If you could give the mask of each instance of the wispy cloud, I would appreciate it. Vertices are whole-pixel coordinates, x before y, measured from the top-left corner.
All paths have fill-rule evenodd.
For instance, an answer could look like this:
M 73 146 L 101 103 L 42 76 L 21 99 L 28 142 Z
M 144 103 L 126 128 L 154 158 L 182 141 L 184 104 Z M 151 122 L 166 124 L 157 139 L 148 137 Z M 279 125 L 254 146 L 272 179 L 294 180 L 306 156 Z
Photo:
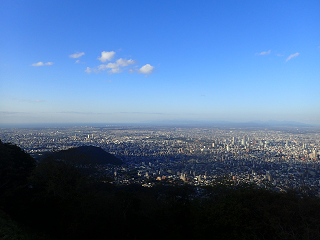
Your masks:
M 31 66 L 37 67 L 42 66 L 50 66 L 54 64 L 53 62 L 48 62 L 46 63 L 40 62 L 36 63 L 33 63 Z
M 138 71 L 138 69 L 133 68 L 129 68 L 128 71 L 130 73 L 134 73 Z
M 101 57 L 96 58 L 102 62 L 110 61 L 114 57 L 115 53 L 114 51 L 110 51 L 110 52 L 103 51 L 102 53 L 101 51 Z
M 87 72 L 85 73 L 90 74 L 92 71 L 93 70 L 89 67 L 88 66 L 84 72 Z
M 98 114 L 102 114 L 104 113 L 90 112 L 84 112 L 70 111 L 66 111 L 62 112 L 57 112 L 55 113 L 64 114 L 80 114 L 89 115 Z
M 0 111 L 0 115 L 11 115 L 25 113 L 23 112 L 14 112 L 4 111 Z
M 286 60 L 286 62 L 293 58 L 298 56 L 300 54 L 298 52 L 294 54 L 291 54 Z
M 31 66 L 37 67 L 42 66 L 44 66 L 44 63 L 43 62 L 39 62 L 37 63 L 33 63 Z
M 261 52 L 260 53 L 256 53 L 256 55 L 267 55 L 271 53 L 271 50 L 267 51 Z
M 166 113 L 156 112 L 118 112 L 116 113 L 125 114 L 151 114 L 154 115 L 152 114 L 159 115 L 168 115 Z
M 79 58 L 84 55 L 86 54 L 84 52 L 78 53 L 80 52 L 77 52 L 68 56 L 71 58 Z
M 87 112 L 69 111 L 62 111 L 60 112 L 56 112 L 54 113 L 63 114 L 71 114 L 88 115 L 102 115 L 119 114 L 146 114 L 163 115 L 167 115 L 167 113 L 155 112 Z
M 85 64 L 85 62 L 80 62 L 80 60 L 79 59 L 74 62 L 77 64 Z
M 13 98 L 12 100 L 19 102 L 22 102 L 35 103 L 45 102 L 45 100 L 40 100 L 38 99 L 39 100 L 34 100 L 30 99 L 32 100 L 28 99 L 30 100 L 24 99 Z
M 151 74 L 154 70 L 154 67 L 149 64 L 147 64 L 143 66 L 139 69 L 139 73 L 147 74 Z

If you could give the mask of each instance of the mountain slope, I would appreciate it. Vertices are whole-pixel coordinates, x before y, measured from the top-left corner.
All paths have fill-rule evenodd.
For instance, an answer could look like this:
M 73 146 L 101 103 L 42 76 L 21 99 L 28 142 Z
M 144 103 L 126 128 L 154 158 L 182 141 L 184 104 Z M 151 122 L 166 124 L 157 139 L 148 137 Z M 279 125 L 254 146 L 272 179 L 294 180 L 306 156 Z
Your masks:
M 80 162 L 84 164 L 90 163 L 97 164 L 106 164 L 121 165 L 123 162 L 119 159 L 113 155 L 105 151 L 101 148 L 93 146 L 82 146 L 75 148 L 71 148 L 67 150 L 64 150 L 50 154 L 51 157 L 63 159 L 69 161 L 73 161 Z

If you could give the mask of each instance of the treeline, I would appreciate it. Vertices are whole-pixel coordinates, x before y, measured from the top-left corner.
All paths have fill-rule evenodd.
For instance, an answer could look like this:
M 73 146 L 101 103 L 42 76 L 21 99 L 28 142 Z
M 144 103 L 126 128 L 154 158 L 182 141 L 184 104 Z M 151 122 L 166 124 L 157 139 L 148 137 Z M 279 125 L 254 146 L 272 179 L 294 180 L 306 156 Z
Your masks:
M 320 239 L 320 204 L 318 198 L 306 196 L 296 192 L 278 193 L 246 185 L 235 187 L 231 185 L 218 183 L 212 186 L 198 188 L 188 185 L 171 185 L 159 184 L 151 188 L 145 188 L 138 185 L 122 186 L 116 186 L 109 183 L 107 178 L 100 174 L 88 174 L 80 169 L 74 161 L 70 162 L 48 157 L 39 163 L 15 145 L 0 142 L 0 239 L 200 239 Z

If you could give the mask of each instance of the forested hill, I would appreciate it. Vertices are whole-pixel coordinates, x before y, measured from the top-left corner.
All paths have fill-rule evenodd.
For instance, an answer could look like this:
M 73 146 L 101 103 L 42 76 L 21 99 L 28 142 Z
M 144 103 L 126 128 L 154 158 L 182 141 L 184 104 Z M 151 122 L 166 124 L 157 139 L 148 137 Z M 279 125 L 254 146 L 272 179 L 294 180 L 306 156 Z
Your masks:
M 71 149 L 50 153 L 49 156 L 50 156 L 57 159 L 67 159 L 68 161 L 73 160 L 80 163 L 86 164 L 90 163 L 91 164 L 107 164 L 120 165 L 124 163 L 119 159 L 113 155 L 105 151 L 101 148 L 93 146 L 82 146 L 75 148 L 69 148 Z

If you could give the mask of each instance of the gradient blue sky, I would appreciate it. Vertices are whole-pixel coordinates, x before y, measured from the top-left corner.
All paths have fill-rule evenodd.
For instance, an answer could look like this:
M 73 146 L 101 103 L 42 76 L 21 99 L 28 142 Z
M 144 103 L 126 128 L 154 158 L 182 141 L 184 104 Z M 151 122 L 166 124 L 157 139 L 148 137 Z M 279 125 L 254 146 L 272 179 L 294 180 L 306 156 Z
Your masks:
M 234 1 L 149 1 L 65 1 L 0 0 L 0 72 L 0 124 L 11 123 L 141 123 L 151 121 L 175 120 L 244 122 L 258 120 L 298 121 L 303 123 L 320 124 L 320 1 Z

